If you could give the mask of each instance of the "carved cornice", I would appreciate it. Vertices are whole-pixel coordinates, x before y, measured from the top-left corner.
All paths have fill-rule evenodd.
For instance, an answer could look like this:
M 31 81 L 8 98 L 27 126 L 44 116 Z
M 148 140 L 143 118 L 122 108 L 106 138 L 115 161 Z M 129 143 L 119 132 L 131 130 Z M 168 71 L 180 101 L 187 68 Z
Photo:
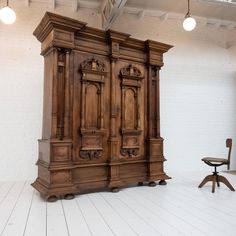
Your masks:
M 71 32 L 76 32 L 80 30 L 85 27 L 87 23 L 83 22 L 67 17 L 52 13 L 48 12 L 46 12 L 40 23 L 32 34 L 41 42 L 45 41 L 44 40 L 51 31 L 55 28 L 68 31 Z
M 130 36 L 130 34 L 123 33 L 116 31 L 112 30 L 108 30 L 107 33 L 109 40 L 115 42 L 121 43 L 128 39 Z
M 168 51 L 168 50 L 174 46 L 166 44 L 160 42 L 149 40 L 144 41 L 146 42 L 146 47 L 148 51 L 154 51 L 164 53 Z

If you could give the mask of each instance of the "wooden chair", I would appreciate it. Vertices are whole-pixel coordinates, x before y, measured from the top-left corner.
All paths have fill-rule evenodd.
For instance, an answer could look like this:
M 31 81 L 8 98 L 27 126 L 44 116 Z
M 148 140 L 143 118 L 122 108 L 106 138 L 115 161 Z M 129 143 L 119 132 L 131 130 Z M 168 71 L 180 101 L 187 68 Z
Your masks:
M 218 175 L 217 168 L 219 166 L 223 165 L 227 165 L 227 169 L 229 170 L 230 166 L 230 161 L 232 145 L 232 139 L 228 138 L 226 141 L 226 147 L 229 148 L 228 157 L 227 159 L 223 158 L 206 157 L 202 158 L 202 162 L 203 160 L 207 165 L 212 166 L 214 167 L 214 171 L 212 175 L 209 175 L 205 177 L 198 187 L 200 188 L 207 183 L 207 182 L 212 181 L 212 193 L 216 192 L 215 191 L 215 184 L 217 183 L 218 188 L 220 185 L 219 183 L 221 182 L 225 184 L 231 191 L 235 191 L 235 189 L 233 187 L 225 177 L 223 176 Z

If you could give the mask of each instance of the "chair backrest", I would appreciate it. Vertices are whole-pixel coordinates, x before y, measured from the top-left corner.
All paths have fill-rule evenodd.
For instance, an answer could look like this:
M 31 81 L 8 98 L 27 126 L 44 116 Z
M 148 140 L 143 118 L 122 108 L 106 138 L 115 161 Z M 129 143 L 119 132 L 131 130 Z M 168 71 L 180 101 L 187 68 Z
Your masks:
M 230 138 L 226 139 L 226 147 L 229 148 L 228 155 L 228 163 L 227 168 L 229 171 L 230 167 L 230 160 L 231 156 L 232 144 L 232 140 L 233 139 Z

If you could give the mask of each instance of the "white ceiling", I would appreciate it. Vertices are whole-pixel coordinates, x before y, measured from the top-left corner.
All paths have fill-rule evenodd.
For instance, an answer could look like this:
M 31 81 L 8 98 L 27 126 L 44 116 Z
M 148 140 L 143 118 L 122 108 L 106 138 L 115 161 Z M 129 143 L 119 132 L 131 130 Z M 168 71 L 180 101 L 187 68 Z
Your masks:
M 191 13 L 192 15 L 204 17 L 209 18 L 215 18 L 219 19 L 232 21 L 236 21 L 236 4 L 234 3 L 224 1 L 208 0 L 193 0 L 191 1 L 190 2 L 190 7 Z M 181 13 L 184 15 L 187 11 L 187 0 L 127 0 L 126 6 L 133 7 L 148 9 L 155 9 L 157 10 L 170 12 Z
M 175 19 L 182 20 L 187 12 L 187 0 L 10 0 L 13 2 L 24 2 L 29 6 L 34 3 L 39 2 L 46 4 L 49 4 L 54 8 L 60 5 L 71 7 L 72 10 L 76 11 L 80 8 L 90 8 L 97 9 L 103 15 L 106 6 L 113 5 L 109 11 L 109 13 L 105 20 L 105 24 L 103 24 L 103 28 L 106 29 L 110 28 L 115 20 L 123 13 L 130 14 L 135 14 L 139 19 L 145 16 L 151 16 L 158 17 L 162 21 L 169 19 Z M 190 0 L 190 13 L 197 21 L 200 26 L 208 26 L 217 28 L 219 27 L 223 27 L 229 30 L 236 29 L 236 0 Z
M 124 1 L 125 2 L 124 8 L 138 8 L 144 10 L 160 11 L 170 13 L 176 13 L 185 15 L 187 11 L 187 0 L 10 0 L 10 2 L 28 2 L 28 5 L 35 2 L 50 3 L 54 3 L 54 5 L 62 5 L 73 6 L 75 5 L 79 7 L 97 8 L 101 8 L 104 3 L 109 1 L 114 2 Z M 214 18 L 222 20 L 232 21 L 236 21 L 236 0 L 190 0 L 191 12 L 192 16 L 197 16 L 209 18 Z M 4 1 L 0 1 L 0 2 L 4 3 Z
M 106 29 L 110 28 L 113 23 L 122 13 L 135 14 L 139 18 L 146 16 L 154 16 L 158 17 L 162 21 L 169 19 L 177 19 L 182 20 L 187 12 L 188 8 L 188 0 L 72 0 L 75 1 L 79 1 L 79 5 L 91 3 L 98 4 L 96 5 L 100 7 L 104 24 L 103 23 L 103 28 Z M 229 29 L 236 29 L 236 0 L 190 0 L 190 12 L 192 16 L 196 19 L 199 25 L 215 27 L 215 28 L 222 27 Z

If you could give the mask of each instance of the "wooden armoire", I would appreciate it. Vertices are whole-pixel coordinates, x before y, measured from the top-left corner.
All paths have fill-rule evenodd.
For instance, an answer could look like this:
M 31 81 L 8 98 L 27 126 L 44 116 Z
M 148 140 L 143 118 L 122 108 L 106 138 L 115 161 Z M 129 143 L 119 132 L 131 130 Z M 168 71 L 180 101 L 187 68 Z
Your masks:
M 89 27 L 85 23 L 70 18 L 47 12 L 34 32 L 35 37 L 41 42 L 41 53 L 44 57 L 44 91 L 42 140 L 39 140 L 38 177 L 32 185 L 49 201 L 56 201 L 60 196 L 70 200 L 76 194 L 107 189 L 116 191 L 121 187 L 136 183 L 141 185 L 146 182 L 152 187 L 158 179 L 161 184 L 166 184 L 165 180 L 170 178 L 165 173 L 163 169 L 164 158 L 163 153 L 163 140 L 160 135 L 159 82 L 159 72 L 163 64 L 163 54 L 173 46 L 149 40 L 143 41 L 132 38 L 127 34 L 111 30 L 105 31 Z

